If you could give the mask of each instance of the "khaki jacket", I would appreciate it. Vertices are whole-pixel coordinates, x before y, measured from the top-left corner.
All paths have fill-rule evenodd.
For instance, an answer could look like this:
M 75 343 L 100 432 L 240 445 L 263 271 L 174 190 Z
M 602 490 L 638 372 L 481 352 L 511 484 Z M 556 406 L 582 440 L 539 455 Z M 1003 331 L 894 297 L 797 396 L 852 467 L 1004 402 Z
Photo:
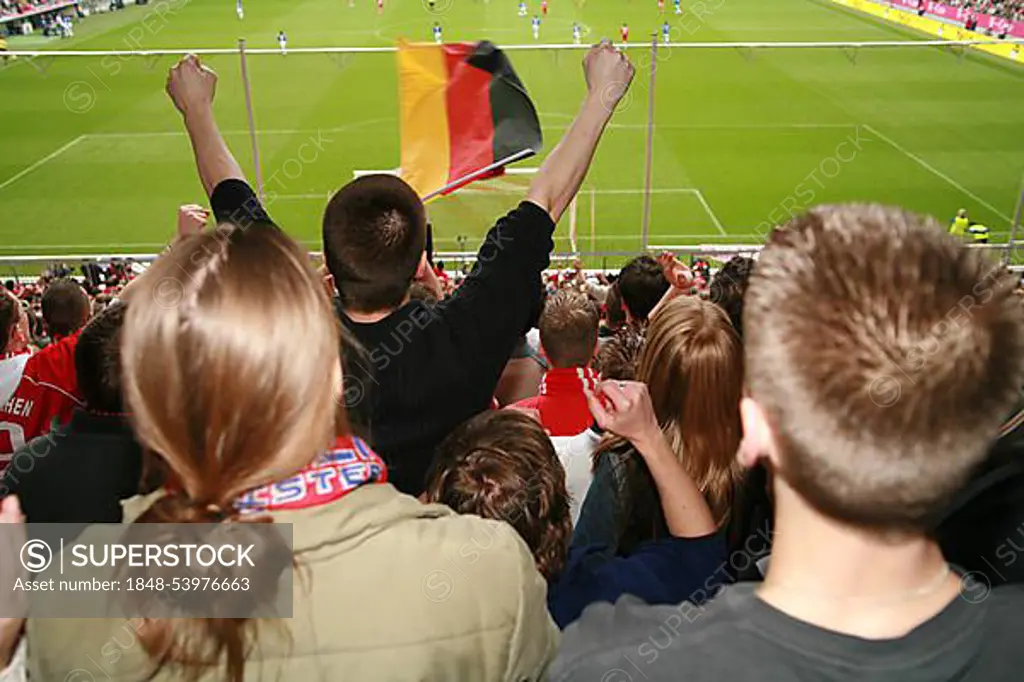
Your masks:
M 457 514 L 442 505 L 426 505 L 395 490 L 389 483 L 361 487 L 338 501 L 318 507 L 272 514 L 276 523 L 293 523 L 294 552 L 300 567 L 294 582 L 294 617 L 259 628 L 258 648 L 246 664 L 246 680 L 272 681 L 369 680 L 538 680 L 556 653 L 558 632 L 546 609 L 546 586 L 526 545 L 508 524 Z M 135 635 L 136 619 L 32 619 L 27 625 L 28 665 L 32 681 L 94 680 L 139 681 L 147 678 L 149 661 Z M 181 679 L 167 667 L 154 679 L 162 682 Z M 223 669 L 202 677 L 203 682 L 223 679 Z

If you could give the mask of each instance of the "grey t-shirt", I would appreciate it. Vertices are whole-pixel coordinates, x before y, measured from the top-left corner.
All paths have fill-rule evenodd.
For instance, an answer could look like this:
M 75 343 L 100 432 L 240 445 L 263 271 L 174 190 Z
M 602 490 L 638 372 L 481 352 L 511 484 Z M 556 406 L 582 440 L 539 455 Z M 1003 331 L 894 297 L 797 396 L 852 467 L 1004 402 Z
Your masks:
M 989 592 L 972 590 L 950 603 L 944 610 L 903 637 L 889 640 L 868 640 L 831 632 L 789 617 L 755 597 L 756 584 L 731 585 L 703 609 L 688 603 L 678 606 L 648 606 L 629 596 L 615 603 L 589 606 L 583 617 L 563 633 L 560 654 L 548 673 L 550 682 L 655 682 L 672 680 L 686 682 L 829 682 L 833 681 L 908 682 L 992 682 L 1024 680 L 1024 586 L 1001 587 Z

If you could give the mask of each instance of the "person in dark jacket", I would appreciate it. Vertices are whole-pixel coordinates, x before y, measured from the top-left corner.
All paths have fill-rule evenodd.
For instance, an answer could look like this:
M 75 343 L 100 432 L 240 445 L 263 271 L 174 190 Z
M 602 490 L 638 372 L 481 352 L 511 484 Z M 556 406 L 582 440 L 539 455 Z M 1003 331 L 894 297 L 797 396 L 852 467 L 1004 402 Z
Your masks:
M 82 331 L 75 352 L 76 376 L 86 406 L 75 410 L 69 423 L 31 441 L 15 453 L 0 485 L 0 497 L 16 493 L 28 523 L 116 523 L 122 520 L 121 501 L 138 493 L 142 476 L 142 454 L 123 410 L 121 394 L 119 339 L 125 313 L 125 304 L 116 303 L 94 318 Z
M 537 316 L 541 290 L 540 275 L 549 264 L 555 226 L 583 182 L 602 134 L 634 73 L 629 59 L 606 40 L 589 51 L 583 62 L 588 93 L 579 113 L 559 143 L 546 156 L 522 202 L 494 225 L 481 246 L 472 272 L 453 294 L 433 307 L 408 298 L 411 282 L 433 276 L 426 255 L 426 211 L 414 188 L 396 176 L 381 174 L 365 176 L 350 182 L 333 195 L 325 209 L 322 226 L 324 260 L 339 295 L 342 323 L 365 352 L 345 354 L 346 391 L 344 401 L 353 425 L 387 461 L 390 481 L 404 493 L 420 495 L 433 450 L 453 428 L 491 404 L 497 383 L 514 348 Z M 218 224 L 246 225 L 272 222 L 220 135 L 212 111 L 216 75 L 190 54 L 174 69 L 167 88 L 181 113 L 196 156 L 199 173 Z M 320 139 L 308 143 L 315 158 L 321 146 Z M 282 181 L 271 176 L 267 184 L 272 188 Z
M 569 549 L 572 526 L 565 474 L 549 438 L 536 420 L 517 410 L 485 411 L 456 430 L 439 447 L 426 492 L 428 501 L 443 503 L 460 513 L 507 521 L 532 550 L 539 571 L 548 581 L 548 610 L 562 630 L 577 619 L 588 605 L 597 602 L 613 603 L 626 593 L 653 604 L 668 604 L 691 600 L 699 603 L 709 594 L 704 588 L 725 563 L 725 545 L 714 524 L 711 511 L 692 479 L 673 454 L 657 425 L 646 386 L 637 382 L 605 381 L 596 389 L 608 402 L 605 408 L 590 398 L 591 407 L 600 427 L 634 440 L 662 489 L 661 499 L 670 536 L 640 545 L 628 556 L 615 558 L 598 545 Z

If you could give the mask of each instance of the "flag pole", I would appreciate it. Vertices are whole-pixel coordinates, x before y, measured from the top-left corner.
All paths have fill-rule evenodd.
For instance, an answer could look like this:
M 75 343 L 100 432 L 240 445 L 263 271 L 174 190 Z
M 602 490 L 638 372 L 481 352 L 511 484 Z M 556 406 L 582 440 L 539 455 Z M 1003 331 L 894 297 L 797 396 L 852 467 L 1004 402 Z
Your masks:
M 578 253 L 577 242 L 577 206 L 578 192 L 577 195 L 573 197 L 569 207 L 569 240 L 572 253 L 574 254 Z
M 244 89 L 245 100 L 248 117 L 248 122 L 256 180 L 257 192 L 261 200 L 265 200 L 265 196 L 262 169 L 256 133 L 250 85 L 247 68 L 247 64 L 244 38 L 239 38 L 239 51 L 241 70 L 241 76 Z
M 595 189 L 591 187 L 590 194 L 590 222 L 591 244 L 591 252 L 596 252 L 596 196 Z
M 654 120 L 655 88 L 658 42 L 657 35 L 655 31 L 652 35 L 651 52 L 651 64 L 649 88 L 648 118 L 647 129 L 644 194 L 641 238 L 642 248 L 645 252 L 649 245 L 649 234 L 651 203 Z
M 509 156 L 470 173 L 433 191 L 422 197 L 422 201 L 426 202 L 453 189 L 483 176 L 501 167 L 535 154 L 535 150 L 528 148 L 515 153 Z

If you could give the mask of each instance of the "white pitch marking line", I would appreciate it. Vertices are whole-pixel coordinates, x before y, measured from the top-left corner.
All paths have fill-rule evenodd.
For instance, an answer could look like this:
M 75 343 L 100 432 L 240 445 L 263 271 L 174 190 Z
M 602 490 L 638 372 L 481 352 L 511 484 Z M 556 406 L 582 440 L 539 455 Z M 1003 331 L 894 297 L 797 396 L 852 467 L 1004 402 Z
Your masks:
M 913 153 L 891 138 L 882 133 L 867 123 L 862 126 L 919 165 L 943 180 L 962 193 L 1010 223 L 1012 219 L 984 200 L 936 168 L 920 157 Z
M 53 152 L 44 157 L 0 184 L 0 191 L 63 153 L 84 139 L 87 135 L 80 135 Z
M 701 191 L 698 189 L 695 191 L 697 198 L 713 221 L 716 228 L 721 236 L 728 236 L 722 224 L 712 209 Z
M 707 203 L 700 195 L 700 191 L 693 188 L 652 188 L 651 194 L 672 194 L 687 193 L 697 195 L 705 209 L 712 217 L 713 221 L 721 228 L 719 223 Z M 464 187 L 458 190 L 457 194 L 499 195 L 520 193 L 526 189 L 520 187 L 505 189 Z M 329 198 L 331 192 L 322 192 L 318 193 L 282 194 L 275 195 L 276 200 L 308 200 Z M 595 194 L 611 195 L 636 195 L 645 193 L 645 189 L 597 189 L 591 190 L 585 189 L 580 192 L 588 195 L 592 190 Z
M 726 124 L 709 123 L 705 124 L 667 123 L 659 124 L 654 127 L 666 129 L 720 130 L 827 129 L 835 129 L 857 127 L 857 123 L 830 123 Z M 267 135 L 285 135 L 340 132 L 348 131 L 358 127 L 376 125 L 393 121 L 396 119 L 374 119 L 344 126 L 324 128 L 294 129 L 258 129 L 256 134 Z M 175 137 L 188 135 L 185 131 L 138 131 L 136 132 L 99 132 L 82 135 L 89 138 L 135 138 L 158 137 Z M 646 130 L 647 124 L 610 123 L 607 127 L 614 129 L 627 129 Z M 249 135 L 248 129 L 222 130 L 223 135 Z M 551 123 L 542 125 L 542 128 L 554 130 L 564 129 L 567 125 Z

